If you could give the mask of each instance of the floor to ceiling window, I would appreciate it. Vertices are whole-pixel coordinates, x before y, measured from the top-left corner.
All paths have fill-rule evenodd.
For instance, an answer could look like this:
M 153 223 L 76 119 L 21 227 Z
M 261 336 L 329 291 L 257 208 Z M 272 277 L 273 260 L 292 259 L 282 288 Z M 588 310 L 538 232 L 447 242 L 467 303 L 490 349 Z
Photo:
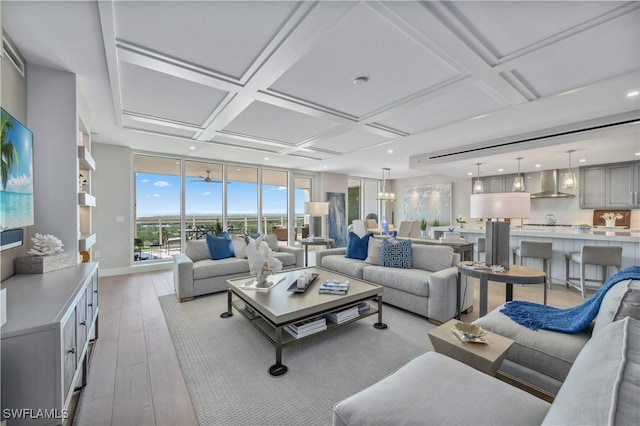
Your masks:
M 288 232 L 287 228 L 288 218 L 288 173 L 285 171 L 262 169 L 262 195 L 261 199 L 262 229 L 265 234 L 275 233 L 279 241 L 288 241 Z
M 227 165 L 227 204 L 226 227 L 230 232 L 235 232 L 242 231 L 250 233 L 261 232 L 265 232 L 258 222 L 258 169 L 254 167 Z
M 172 250 L 180 252 L 180 215 L 181 183 L 180 160 L 172 158 L 144 155 L 134 155 L 135 203 L 134 256 L 134 262 L 145 262 L 170 257 Z
M 185 229 L 186 239 L 198 239 L 208 234 L 214 233 L 223 228 L 223 168 L 222 164 L 211 163 L 187 160 L 185 164 Z

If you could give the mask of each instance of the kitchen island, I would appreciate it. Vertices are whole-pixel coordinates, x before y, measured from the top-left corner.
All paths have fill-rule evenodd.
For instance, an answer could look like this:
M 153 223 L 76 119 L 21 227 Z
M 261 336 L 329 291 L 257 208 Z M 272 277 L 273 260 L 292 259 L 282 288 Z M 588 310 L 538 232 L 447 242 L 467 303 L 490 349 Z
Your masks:
M 613 246 L 619 246 L 623 247 L 622 256 L 622 268 L 634 265 L 640 265 L 640 230 L 630 229 L 593 228 L 588 232 L 574 232 L 571 227 L 563 226 L 532 226 L 524 225 L 523 229 L 513 226 L 510 231 L 510 246 L 511 250 L 519 245 L 522 240 L 531 241 L 552 242 L 553 257 L 551 265 L 552 269 L 551 283 L 564 285 L 566 280 L 565 275 L 565 252 L 580 251 L 582 245 Z M 474 227 L 467 227 L 463 228 L 455 227 L 455 232 L 459 232 L 466 241 L 477 244 L 477 239 L 485 236 L 485 230 Z M 523 265 L 542 270 L 542 259 L 524 258 Z M 587 274 L 592 277 L 602 278 L 600 268 L 592 265 L 587 265 Z M 443 226 L 432 228 L 433 237 L 437 239 L 445 233 L 449 231 L 449 227 Z M 579 270 L 576 264 L 571 264 L 571 276 L 579 276 Z

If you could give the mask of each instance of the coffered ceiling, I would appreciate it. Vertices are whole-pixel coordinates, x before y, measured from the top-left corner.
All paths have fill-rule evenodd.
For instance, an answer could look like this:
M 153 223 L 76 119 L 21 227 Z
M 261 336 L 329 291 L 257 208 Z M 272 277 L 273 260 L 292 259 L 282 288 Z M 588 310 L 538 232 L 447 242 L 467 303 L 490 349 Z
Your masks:
M 234 161 L 379 178 L 381 167 L 391 167 L 394 178 L 430 174 L 464 177 L 481 161 L 487 174 L 515 172 L 517 157 L 524 157 L 521 170 L 567 167 L 567 149 L 576 149 L 575 156 L 591 164 L 635 159 L 640 150 L 639 97 L 626 95 L 640 89 L 640 3 L 604 1 L 530 2 L 303 1 L 226 1 L 138 1 L 24 2 L 2 1 L 3 28 L 28 62 L 74 72 L 91 111 L 94 141 L 198 158 Z M 632 123 L 602 130 L 536 139 L 543 136 L 623 121 Z M 357 77 L 365 77 L 365 84 L 353 84 Z M 432 154 L 448 154 L 436 161 Z M 536 142 L 513 143 L 534 138 Z

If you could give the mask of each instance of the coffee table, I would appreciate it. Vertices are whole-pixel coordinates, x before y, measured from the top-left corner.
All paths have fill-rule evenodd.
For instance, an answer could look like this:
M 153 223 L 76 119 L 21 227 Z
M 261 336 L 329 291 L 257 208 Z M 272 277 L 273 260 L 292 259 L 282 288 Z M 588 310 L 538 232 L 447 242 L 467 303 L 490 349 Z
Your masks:
M 233 315 L 232 307 L 247 319 L 276 347 L 276 362 L 269 369 L 269 373 L 274 376 L 279 376 L 287 372 L 287 368 L 282 362 L 282 348 L 346 325 L 377 313 L 379 319 L 373 326 L 378 329 L 388 328 L 382 321 L 382 299 L 383 287 L 369 282 L 342 275 L 320 267 L 308 267 L 278 273 L 286 278 L 267 292 L 243 289 L 243 285 L 253 281 L 255 277 L 249 277 L 227 280 L 228 310 L 219 316 L 227 318 Z M 327 329 L 304 337 L 295 338 L 285 331 L 284 327 L 293 323 L 322 316 L 356 306 L 369 299 L 375 299 L 377 304 L 363 311 L 357 317 L 339 324 L 327 321 Z M 346 295 L 319 294 L 318 289 L 322 282 L 329 279 L 349 280 L 349 288 Z M 303 293 L 288 291 L 289 286 L 305 271 L 318 274 L 318 279 Z
M 453 319 L 432 330 L 428 333 L 429 337 L 436 352 L 441 353 L 464 363 L 478 370 L 490 375 L 495 375 L 497 371 L 514 341 L 510 339 L 488 331 L 486 338 L 488 343 L 478 343 L 462 342 L 451 330 L 459 320 Z

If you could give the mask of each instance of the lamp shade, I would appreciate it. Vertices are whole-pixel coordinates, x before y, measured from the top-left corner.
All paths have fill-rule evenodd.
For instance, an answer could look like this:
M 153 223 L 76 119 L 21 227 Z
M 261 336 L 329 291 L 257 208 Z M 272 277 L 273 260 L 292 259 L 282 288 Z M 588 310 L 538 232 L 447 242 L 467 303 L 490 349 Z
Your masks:
M 329 202 L 304 202 L 304 210 L 305 214 L 310 215 L 319 215 L 324 216 L 328 215 L 329 209 Z
M 502 193 L 495 193 L 473 194 L 470 197 L 470 218 L 527 218 L 530 214 L 530 194 L 525 192 L 506 192 Z

